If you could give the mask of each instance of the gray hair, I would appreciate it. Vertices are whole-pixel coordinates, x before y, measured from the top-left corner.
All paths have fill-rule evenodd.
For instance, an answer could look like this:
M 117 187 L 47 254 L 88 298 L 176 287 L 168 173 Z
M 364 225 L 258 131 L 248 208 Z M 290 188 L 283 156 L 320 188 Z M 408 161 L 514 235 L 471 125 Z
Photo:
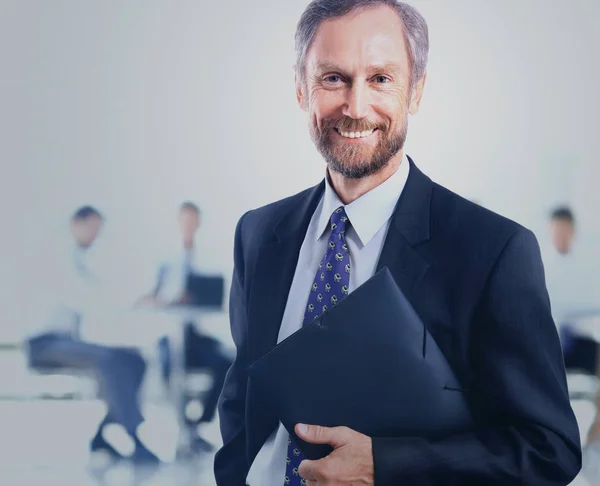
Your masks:
M 403 32 L 409 55 L 411 74 L 410 80 L 411 88 L 423 77 L 426 71 L 429 47 L 428 27 L 425 19 L 415 8 L 405 3 L 394 0 L 313 0 L 304 11 L 298 23 L 295 36 L 296 56 L 296 73 L 299 80 L 304 81 L 306 57 L 309 47 L 318 28 L 325 20 L 341 17 L 357 9 L 386 5 L 392 7 L 398 14 L 403 24 Z

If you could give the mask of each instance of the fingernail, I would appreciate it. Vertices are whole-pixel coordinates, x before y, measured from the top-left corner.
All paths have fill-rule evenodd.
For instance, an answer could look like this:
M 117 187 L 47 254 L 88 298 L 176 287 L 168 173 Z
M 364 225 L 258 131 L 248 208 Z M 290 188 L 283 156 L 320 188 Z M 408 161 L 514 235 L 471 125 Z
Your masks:
M 307 434 L 308 432 L 308 426 L 304 424 L 299 424 L 298 426 L 299 432 L 303 435 Z

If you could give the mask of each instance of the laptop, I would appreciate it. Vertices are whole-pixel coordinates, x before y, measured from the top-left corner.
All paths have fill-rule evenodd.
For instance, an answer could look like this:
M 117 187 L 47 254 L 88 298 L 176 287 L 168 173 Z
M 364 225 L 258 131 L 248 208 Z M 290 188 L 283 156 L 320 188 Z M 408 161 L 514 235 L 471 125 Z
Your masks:
M 215 310 L 222 309 L 224 301 L 225 282 L 223 277 L 219 276 L 196 274 L 192 273 L 188 275 L 186 282 L 186 290 L 191 299 L 190 305 L 197 307 L 209 308 Z

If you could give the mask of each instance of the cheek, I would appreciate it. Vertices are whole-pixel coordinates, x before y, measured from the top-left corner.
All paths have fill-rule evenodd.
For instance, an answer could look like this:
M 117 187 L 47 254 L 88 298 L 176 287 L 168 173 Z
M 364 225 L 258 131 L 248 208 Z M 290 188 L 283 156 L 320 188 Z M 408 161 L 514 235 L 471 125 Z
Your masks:
M 372 95 L 372 105 L 378 116 L 389 123 L 392 129 L 398 126 L 403 126 L 408 113 L 408 98 L 404 89 L 391 89 L 387 91 L 375 92 Z
M 381 107 L 383 113 L 385 113 L 386 118 L 389 118 L 394 126 L 403 125 L 408 115 L 408 98 L 404 92 L 392 92 L 382 100 Z
M 404 126 L 408 112 L 406 108 L 403 104 L 397 102 L 395 103 L 388 103 L 380 105 L 377 110 L 381 118 L 385 120 L 389 123 L 389 129 L 394 132 L 400 127 Z
M 322 120 L 338 116 L 343 106 L 343 99 L 338 93 L 331 91 L 324 91 L 320 90 L 311 93 L 309 107 L 309 112 L 313 118 L 317 121 L 319 125 Z

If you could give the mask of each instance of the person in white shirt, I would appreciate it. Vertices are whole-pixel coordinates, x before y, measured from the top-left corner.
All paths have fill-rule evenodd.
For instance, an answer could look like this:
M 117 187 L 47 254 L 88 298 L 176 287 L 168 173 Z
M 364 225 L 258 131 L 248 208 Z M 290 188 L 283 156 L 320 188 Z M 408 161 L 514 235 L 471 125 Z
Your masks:
M 583 371 L 592 375 L 597 374 L 597 343 L 588 337 L 578 335 L 575 326 L 578 317 L 597 311 L 600 303 L 595 301 L 593 280 L 598 277 L 593 274 L 593 266 L 578 244 L 574 212 L 567 206 L 559 206 L 550 213 L 550 233 L 552 246 L 544 251 L 544 263 L 548 290 L 552 306 L 553 317 L 559 329 L 567 369 Z
M 108 410 L 89 446 L 92 453 L 104 453 L 114 460 L 126 459 L 104 438 L 105 427 L 110 424 L 119 424 L 135 442 L 135 450 L 129 458 L 135 463 L 158 464 L 158 458 L 144 446 L 138 437 L 137 431 L 144 421 L 138 402 L 138 395 L 146 367 L 145 362 L 137 350 L 128 348 L 119 348 L 95 344 L 81 339 L 82 329 L 87 313 L 108 303 L 106 288 L 99 272 L 94 270 L 90 264 L 90 253 L 105 221 L 98 210 L 90 206 L 85 206 L 78 209 L 71 218 L 70 230 L 74 243 L 71 256 L 67 261 L 57 260 L 58 265 L 49 282 L 54 292 L 53 311 L 41 330 L 26 340 L 30 368 L 65 374 L 87 372 L 95 376 Z
M 179 248 L 159 265 L 153 292 L 141 299 L 142 303 L 157 306 L 182 305 L 194 305 L 194 295 L 188 292 L 186 284 L 190 275 L 201 274 L 203 269 L 196 241 L 197 232 L 200 226 L 200 208 L 192 202 L 188 201 L 179 206 L 178 221 L 180 233 Z M 184 361 L 186 370 L 200 369 L 210 371 L 213 381 L 207 395 L 202 397 L 203 413 L 197 420 L 186 419 L 191 446 L 195 450 L 202 452 L 212 451 L 213 446 L 199 435 L 203 424 L 211 422 L 215 416 L 218 400 L 226 374 L 232 362 L 219 341 L 202 333 L 196 322 L 186 322 L 184 332 Z M 158 343 L 164 379 L 168 385 L 171 370 L 171 352 L 168 338 L 164 336 Z M 180 413 L 185 414 L 183 409 Z
M 595 293 L 598 276 L 596 266 L 590 259 L 591 255 L 585 255 L 578 240 L 576 221 L 573 211 L 567 206 L 559 206 L 552 211 L 550 217 L 550 232 L 552 243 L 551 247 L 544 256 L 544 261 L 548 288 L 555 320 L 560 332 L 564 355 L 566 370 L 573 372 L 581 372 L 600 378 L 598 343 L 590 337 L 577 332 L 577 317 L 597 314 L 600 307 L 600 301 Z M 586 445 L 583 458 L 584 472 L 595 485 L 600 475 L 600 392 L 596 397 L 596 416 L 587 434 Z

